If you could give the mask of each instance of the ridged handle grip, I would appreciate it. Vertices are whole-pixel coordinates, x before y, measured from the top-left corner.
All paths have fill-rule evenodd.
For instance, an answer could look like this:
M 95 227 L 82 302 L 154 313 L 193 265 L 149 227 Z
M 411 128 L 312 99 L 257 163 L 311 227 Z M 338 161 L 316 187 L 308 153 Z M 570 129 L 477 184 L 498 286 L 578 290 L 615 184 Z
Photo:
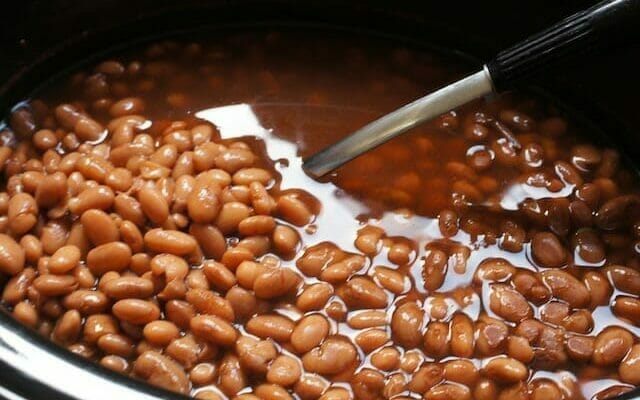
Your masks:
M 581 11 L 563 20 L 549 28 L 499 53 L 495 59 L 486 64 L 493 81 L 496 90 L 501 91 L 511 87 L 562 63 L 599 48 L 617 46 L 627 42 L 637 40 L 640 36 L 640 0 L 606 0 L 586 10 Z

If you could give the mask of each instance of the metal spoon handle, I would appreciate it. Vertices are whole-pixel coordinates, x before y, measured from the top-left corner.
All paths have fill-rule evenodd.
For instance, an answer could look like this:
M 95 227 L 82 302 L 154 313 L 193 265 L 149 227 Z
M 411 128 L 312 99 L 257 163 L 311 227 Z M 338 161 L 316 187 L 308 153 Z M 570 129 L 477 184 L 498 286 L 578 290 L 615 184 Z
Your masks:
M 315 177 L 320 177 L 351 160 L 421 123 L 477 98 L 492 92 L 492 81 L 486 68 L 410 103 L 354 132 L 340 141 L 319 152 L 304 161 L 304 168 L 306 172 Z
M 319 177 L 415 126 L 423 122 L 489 93 L 494 89 L 500 91 L 509 88 L 568 60 L 582 56 L 585 52 L 604 47 L 609 49 L 622 43 L 636 40 L 640 34 L 640 0 L 606 0 L 588 9 L 579 12 L 561 21 L 549 28 L 501 52 L 480 71 L 413 102 L 369 124 L 338 142 L 307 159 L 303 166 L 310 175 Z

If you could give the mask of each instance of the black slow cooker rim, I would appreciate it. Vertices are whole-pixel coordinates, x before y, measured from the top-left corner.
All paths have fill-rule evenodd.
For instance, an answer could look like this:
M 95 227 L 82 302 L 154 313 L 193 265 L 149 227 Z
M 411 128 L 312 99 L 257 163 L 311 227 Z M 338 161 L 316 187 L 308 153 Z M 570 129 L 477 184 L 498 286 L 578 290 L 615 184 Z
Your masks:
M 271 1 L 268 6 L 264 2 L 248 0 L 240 3 L 219 2 L 213 7 L 216 11 L 227 10 L 217 17 L 232 17 L 235 21 L 217 25 L 216 29 L 247 27 L 301 26 L 359 31 L 378 36 L 392 38 L 438 50 L 439 46 L 430 45 L 421 38 L 427 35 L 423 20 L 419 16 L 400 13 L 389 13 L 388 9 L 380 8 L 364 10 L 360 7 L 341 4 L 341 13 L 331 19 L 322 18 L 327 9 L 290 9 L 291 2 L 286 0 Z M 140 15 L 127 21 L 119 21 L 117 25 L 95 30 L 87 30 L 48 49 L 33 61 L 22 66 L 11 78 L 0 85 L 0 108 L 5 116 L 12 105 L 27 97 L 40 86 L 41 79 L 50 70 L 57 60 L 62 60 L 79 51 L 87 57 L 83 61 L 132 45 L 130 40 L 124 45 L 113 45 L 113 38 L 108 32 L 120 32 L 120 36 L 131 36 L 132 32 L 143 42 L 196 30 L 212 23 L 204 20 L 207 13 L 202 12 L 194 14 L 203 16 L 196 24 L 191 18 L 190 23 L 198 26 L 187 29 L 174 28 L 155 35 L 143 34 L 136 29 L 146 26 L 161 26 L 168 11 L 174 19 L 186 12 L 190 15 L 203 4 L 198 4 L 188 10 L 183 7 L 166 9 L 147 15 Z M 3 308 L 0 312 L 0 325 L 27 338 L 35 345 L 81 368 L 107 378 L 116 384 L 126 386 L 162 399 L 175 400 L 188 398 L 112 371 L 82 357 L 71 353 L 19 323 Z M 613 143 L 613 139 L 604 133 L 608 130 L 631 133 L 627 127 L 608 113 L 594 100 L 575 94 L 575 89 L 552 79 L 545 86 L 531 87 L 526 89 L 556 100 L 563 109 L 582 117 Z M 76 399 L 55 388 L 45 385 L 22 371 L 16 370 L 6 360 L 0 359 L 0 384 L 5 391 L 0 393 L 0 399 L 24 399 L 47 397 L 66 400 Z M 491 54 L 491 46 L 487 43 L 476 43 L 475 51 L 479 58 L 468 56 L 469 52 L 461 51 L 461 42 L 454 42 L 452 50 L 472 64 L 481 65 L 480 60 Z M 368 13 L 371 17 L 362 24 L 346 24 L 353 13 Z M 389 18 L 404 22 L 393 25 L 402 27 L 401 32 L 383 32 L 380 28 L 389 25 Z M 453 38 L 461 36 L 448 27 L 435 24 L 430 27 Z M 639 387 L 615 399 L 627 399 L 640 398 Z M 238 7 L 245 7 L 251 6 L 258 16 L 238 12 Z M 0 335 L 0 348 L 7 346 Z M 212 8 L 210 4 L 204 4 L 205 8 L 210 12 Z M 76 69 L 76 63 L 65 70 Z M 102 51 L 92 51 L 98 45 Z M 244 21 L 237 20 L 239 15 Z M 598 129 L 604 126 L 608 129 Z

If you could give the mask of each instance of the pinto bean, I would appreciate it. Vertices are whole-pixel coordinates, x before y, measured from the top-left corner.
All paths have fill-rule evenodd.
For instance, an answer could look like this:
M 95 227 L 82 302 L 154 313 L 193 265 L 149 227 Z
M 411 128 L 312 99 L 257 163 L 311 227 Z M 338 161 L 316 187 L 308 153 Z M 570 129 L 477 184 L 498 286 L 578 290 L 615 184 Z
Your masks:
M 232 396 L 236 394 L 247 385 L 247 379 L 238 359 L 239 358 L 232 354 L 228 354 L 223 357 L 220 363 L 218 375 L 219 379 L 218 385 L 223 392 L 229 396 Z
M 209 283 L 222 290 L 227 291 L 237 283 L 237 280 L 234 274 L 227 267 L 220 263 L 210 260 L 206 260 L 203 265 L 203 272 Z
M 640 203 L 640 196 L 634 195 L 624 195 L 616 197 L 605 202 L 599 209 L 595 216 L 595 224 L 600 228 L 606 230 L 612 230 L 621 228 L 629 224 L 629 215 L 633 215 L 633 210 L 637 208 Z
M 107 243 L 117 241 L 119 238 L 119 233 L 115 223 L 111 217 L 102 210 L 95 210 L 88 210 L 83 213 L 80 219 L 84 229 L 84 231 L 93 244 L 98 246 Z
M 428 323 L 424 335 L 424 349 L 426 354 L 437 359 L 446 356 L 450 351 L 449 328 L 448 324 L 436 321 L 432 321 Z
M 345 282 L 350 276 L 364 267 L 366 262 L 365 258 L 359 255 L 353 255 L 331 264 L 326 267 L 320 274 L 320 279 L 335 284 Z
M 85 289 L 78 289 L 65 296 L 63 300 L 64 308 L 78 310 L 83 315 L 90 315 L 104 312 L 109 304 L 108 299 L 103 292 Z
M 18 303 L 14 306 L 12 314 L 15 319 L 21 323 L 29 327 L 35 328 L 39 321 L 38 311 L 36 309 L 33 304 L 23 301 Z
M 357 358 L 357 353 L 355 347 L 348 341 L 337 337 L 333 337 L 325 340 L 320 346 L 313 349 L 305 354 L 302 358 L 302 362 L 305 370 L 311 372 L 325 375 L 339 373 L 343 371 L 353 363 Z
M 527 339 L 523 337 L 515 335 L 511 335 L 507 340 L 507 355 L 523 363 L 529 363 L 534 357 L 534 353 L 533 349 Z
M 245 367 L 249 370 L 263 374 L 266 373 L 269 368 L 269 364 L 277 357 L 277 351 L 273 343 L 267 340 L 259 340 L 252 337 L 242 336 L 237 340 L 235 348 L 241 363 Z
M 17 193 L 9 199 L 8 209 L 7 214 L 9 222 L 9 226 L 12 232 L 17 235 L 21 235 L 31 230 L 37 221 L 37 215 L 39 210 L 35 199 L 29 193 Z
M 144 242 L 146 247 L 153 251 L 160 253 L 167 253 L 179 256 L 187 255 L 195 251 L 197 244 L 196 240 L 191 236 L 179 231 L 173 230 L 164 230 L 156 228 L 146 232 L 144 236 Z
M 89 188 L 79 193 L 76 197 L 69 200 L 68 203 L 69 210 L 74 214 L 81 215 L 87 210 L 92 209 L 108 210 L 113 205 L 115 197 L 112 189 L 107 186 L 98 186 Z
M 471 321 L 465 314 L 457 314 L 452 317 L 450 329 L 451 339 L 450 347 L 452 354 L 459 357 L 469 357 L 473 354 L 474 348 L 474 329 Z
M 434 291 L 440 288 L 444 282 L 447 270 L 447 265 L 448 257 L 442 250 L 431 250 L 425 259 L 422 273 L 425 287 L 427 290 Z
M 143 329 L 143 333 L 146 340 L 153 345 L 164 346 L 168 345 L 173 340 L 180 337 L 180 331 L 176 325 L 169 321 L 159 320 L 147 323 Z
M 266 377 L 268 382 L 284 387 L 290 386 L 296 383 L 300 379 L 302 371 L 301 370 L 300 362 L 292 357 L 284 355 L 281 355 L 273 361 L 267 373 Z
M 502 284 L 492 284 L 490 287 L 490 307 L 493 312 L 505 319 L 512 322 L 518 322 L 531 317 L 533 314 L 532 309 L 524 297 L 510 286 Z
M 124 219 L 130 221 L 139 227 L 143 226 L 145 222 L 145 216 L 143 212 L 139 202 L 134 198 L 124 193 L 119 193 L 115 198 L 113 206 L 116 212 Z
M 133 369 L 134 373 L 154 385 L 162 387 L 166 389 L 180 393 L 187 394 L 191 387 L 189 380 L 184 371 L 178 364 L 167 357 L 153 351 L 146 351 L 139 356 L 135 361 L 133 365 Z
M 340 387 L 331 388 L 331 387 L 325 391 L 319 398 L 319 400 L 346 400 L 350 399 L 350 394 L 348 390 Z
M 498 390 L 495 383 L 491 380 L 486 378 L 482 378 L 476 385 L 473 391 L 473 398 L 479 400 L 489 400 L 496 399 L 498 395 Z
M 138 200 L 143 212 L 150 220 L 156 224 L 161 224 L 169 217 L 169 206 L 165 198 L 163 197 L 161 192 L 155 188 L 149 187 L 144 187 L 138 194 Z
M 592 361 L 597 365 L 603 366 L 612 365 L 619 363 L 631 348 L 633 344 L 633 337 L 626 329 L 618 327 L 610 327 L 599 333 L 595 340 Z
M 301 399 L 306 400 L 310 400 L 319 398 L 326 390 L 329 384 L 326 380 L 316 374 L 312 374 L 304 373 L 301 378 L 294 386 L 293 390 Z
M 444 378 L 447 380 L 460 383 L 472 387 L 478 379 L 478 372 L 476 367 L 470 360 L 454 360 L 446 363 L 444 367 Z
M 52 338 L 59 343 L 64 343 L 69 344 L 75 342 L 82 329 L 82 318 L 80 314 L 77 310 L 69 310 L 63 314 L 56 324 L 52 334 Z
M 501 353 L 508 336 L 508 329 L 505 324 L 497 320 L 490 320 L 476 324 L 476 348 L 479 353 L 487 356 Z
M 579 336 L 570 336 L 567 340 L 565 345 L 568 356 L 572 359 L 579 362 L 586 362 L 590 360 L 592 356 L 594 348 L 594 338 L 587 336 Z
M 348 320 L 348 325 L 355 329 L 363 329 L 372 327 L 381 326 L 387 325 L 387 316 L 385 312 L 378 310 L 371 310 L 369 311 L 362 311 L 351 315 Z
M 389 341 L 389 336 L 385 330 L 380 329 L 372 329 L 366 330 L 358 334 L 355 338 L 355 343 L 361 348 L 364 353 L 369 353 L 385 344 L 385 343 Z
M 368 368 L 364 368 L 355 374 L 351 379 L 350 384 L 356 398 L 363 399 L 371 399 L 380 397 L 384 388 L 385 382 L 385 376 L 379 371 Z
M 230 346 L 234 344 L 238 334 L 234 327 L 227 321 L 214 315 L 199 315 L 191 318 L 190 327 L 195 336 L 221 346 Z
M 594 321 L 590 312 L 586 310 L 578 310 L 569 315 L 565 318 L 561 325 L 565 327 L 569 331 L 580 333 L 587 333 L 591 331 L 594 325 Z
M 39 207 L 47 208 L 51 208 L 61 203 L 67 194 L 67 179 L 65 174 L 61 172 L 57 172 L 43 178 L 38 185 L 35 194 L 35 201 Z
M 279 342 L 285 342 L 289 341 L 296 325 L 287 317 L 276 315 L 256 315 L 247 322 L 246 328 L 248 332 L 262 338 L 271 338 Z
M 482 261 L 478 266 L 474 275 L 474 281 L 476 284 L 480 284 L 484 281 L 493 282 L 502 282 L 506 281 L 514 276 L 516 272 L 516 270 L 511 263 L 504 259 L 500 258 L 489 258 Z
M 411 380 L 408 384 L 408 389 L 417 393 L 424 393 L 442 381 L 443 377 L 444 371 L 441 365 L 435 363 L 431 364 L 425 364 L 414 374 Z
M 608 272 L 615 287 L 620 290 L 635 295 L 640 295 L 640 273 L 634 269 L 618 265 L 613 265 L 608 268 Z
M 283 225 L 277 225 L 272 234 L 272 242 L 273 248 L 277 254 L 286 259 L 290 259 L 294 256 L 300 242 L 300 238 L 297 232 L 291 227 Z
M 197 185 L 187 199 L 187 208 L 190 218 L 195 222 L 204 224 L 213 222 L 218 215 L 221 207 L 221 203 L 219 197 L 220 190 L 216 184 L 210 181 L 209 183 Z
M 274 268 L 268 268 L 264 271 L 256 276 L 253 285 L 253 289 L 257 298 L 270 299 L 279 297 L 291 292 L 300 283 L 300 279 L 298 275 L 290 269 L 286 268 L 276 267 Z
M 101 275 L 109 271 L 121 271 L 129 266 L 132 254 L 130 248 L 125 244 L 121 242 L 112 242 L 95 247 L 95 248 L 88 252 L 86 263 L 91 272 L 97 275 Z
M 69 227 L 65 220 L 50 220 L 41 230 L 39 239 L 43 246 L 43 250 L 45 254 L 50 255 L 66 244 L 80 244 L 80 241 L 72 243 L 69 230 Z M 82 249 L 83 246 L 77 246 Z
M 406 287 L 405 277 L 401 273 L 396 271 L 389 268 L 381 267 L 376 267 L 374 271 L 374 276 L 381 286 L 390 291 L 396 294 L 400 294 L 404 292 Z
M 350 308 L 385 308 L 387 305 L 387 297 L 382 289 L 369 279 L 362 277 L 355 277 L 338 289 L 338 294 Z
M 290 339 L 292 345 L 295 350 L 300 353 L 304 353 L 319 345 L 327 336 L 329 332 L 329 324 L 326 319 L 320 315 L 312 314 L 300 320 L 292 332 Z
M 41 275 L 34 279 L 33 286 L 42 295 L 51 297 L 65 295 L 74 291 L 78 285 L 77 280 L 75 277 L 67 275 L 60 275 L 44 274 L 46 275 Z
M 593 229 L 585 228 L 577 231 L 573 237 L 574 249 L 575 247 L 574 253 L 578 255 L 581 261 L 591 264 L 601 264 L 605 259 L 605 248 L 604 244 L 598 235 Z M 576 263 L 580 263 L 577 259 Z
M 153 282 L 147 279 L 143 278 L 128 276 L 124 276 L 109 281 L 104 285 L 103 290 L 106 295 L 114 299 L 123 299 L 132 298 L 145 299 L 150 297 L 154 291 Z
M 484 368 L 484 370 L 488 377 L 497 381 L 505 383 L 511 383 L 525 380 L 528 376 L 529 372 L 526 366 L 519 361 L 508 357 L 499 357 L 490 360 Z
M 620 364 L 618 368 L 620 379 L 624 382 L 629 383 L 637 386 L 640 382 L 639 364 L 640 362 L 640 345 L 636 344 L 631 349 L 627 354 Z
M 573 308 L 582 308 L 587 306 L 591 300 L 591 296 L 585 285 L 567 272 L 560 270 L 548 270 L 540 273 L 542 280 L 551 290 L 554 296 L 566 302 Z
M 81 257 L 80 250 L 76 246 L 70 245 L 59 248 L 50 258 L 48 264 L 49 272 L 56 274 L 63 274 L 68 272 L 79 265 Z
M 400 363 L 400 352 L 396 348 L 392 347 L 385 347 L 376 352 L 372 354 L 371 359 L 372 365 L 380 370 L 387 371 L 395 370 L 399 367 Z
M 198 244 L 201 248 L 205 256 L 220 260 L 227 246 L 226 240 L 218 228 L 212 225 L 205 225 L 192 223 L 189 228 L 189 232 L 192 237 L 195 238 Z
M 583 280 L 584 284 L 590 293 L 591 299 L 591 307 L 595 308 L 596 306 L 609 304 L 612 288 L 610 282 L 600 272 L 590 271 L 585 274 Z
M 113 314 L 119 319 L 137 325 L 143 325 L 156 320 L 160 317 L 160 311 L 157 305 L 149 301 L 137 299 L 125 299 L 117 301 L 113 306 L 112 309 Z
M 414 302 L 407 302 L 396 308 L 392 316 L 391 323 L 391 330 L 396 341 L 406 348 L 410 348 L 417 347 L 422 341 L 422 336 L 421 331 L 424 317 L 424 313 L 420 307 Z
M 296 306 L 302 311 L 318 310 L 322 308 L 333 294 L 333 288 L 331 285 L 324 283 L 318 283 L 306 287 L 298 297 L 296 301 Z
M 25 262 L 25 252 L 13 238 L 5 234 L 0 233 L 0 252 L 0 272 L 10 276 L 14 276 L 21 272 L 24 268 Z
M 111 333 L 118 333 L 118 328 L 117 321 L 110 314 L 94 314 L 87 317 L 84 324 L 83 336 L 85 341 L 90 343 L 94 343 L 103 335 Z
M 187 275 L 189 271 L 189 267 L 187 263 L 183 258 L 170 254 L 159 254 L 151 259 L 150 264 L 151 270 L 154 275 L 159 276 L 164 275 L 166 281 L 183 280 Z
M 567 355 L 564 350 L 564 333 L 562 330 L 543 325 L 541 329 L 538 337 L 535 343 L 536 346 L 534 350 L 536 366 L 540 366 L 542 368 L 556 368 L 567 361 Z
M 613 305 L 613 311 L 616 316 L 627 319 L 636 325 L 640 324 L 640 301 L 634 297 L 626 296 L 617 296 Z
M 194 288 L 186 291 L 185 299 L 195 307 L 200 313 L 214 315 L 231 322 L 235 319 L 234 311 L 230 303 L 226 300 L 210 290 Z
M 556 236 L 549 232 L 536 233 L 531 242 L 531 249 L 534 259 L 544 267 L 548 268 L 559 267 L 563 266 L 567 259 L 566 251 Z
M 134 352 L 134 346 L 132 341 L 127 336 L 120 334 L 108 333 L 101 336 L 100 337 L 97 342 L 97 346 L 105 353 L 109 355 L 116 355 L 121 357 L 128 358 L 132 356 Z
M 303 226 L 309 223 L 313 217 L 312 213 L 304 202 L 294 195 L 284 195 L 279 198 L 277 202 L 277 211 L 285 220 L 297 226 Z
M 2 301 L 10 305 L 14 305 L 26 298 L 28 289 L 36 275 L 35 269 L 29 267 L 24 269 L 16 275 L 11 278 L 5 285 L 2 294 Z

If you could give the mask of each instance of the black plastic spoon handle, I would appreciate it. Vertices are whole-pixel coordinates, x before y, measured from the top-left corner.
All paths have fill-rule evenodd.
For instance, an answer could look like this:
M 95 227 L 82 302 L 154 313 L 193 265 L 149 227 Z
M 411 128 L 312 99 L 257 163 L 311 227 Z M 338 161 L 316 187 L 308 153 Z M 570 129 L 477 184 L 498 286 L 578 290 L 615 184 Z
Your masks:
M 494 87 L 497 91 L 508 89 L 530 78 L 558 65 L 599 48 L 617 46 L 637 39 L 640 35 L 640 0 L 605 0 L 588 9 L 576 13 L 545 30 L 499 53 L 496 58 L 486 64 L 493 81 Z

